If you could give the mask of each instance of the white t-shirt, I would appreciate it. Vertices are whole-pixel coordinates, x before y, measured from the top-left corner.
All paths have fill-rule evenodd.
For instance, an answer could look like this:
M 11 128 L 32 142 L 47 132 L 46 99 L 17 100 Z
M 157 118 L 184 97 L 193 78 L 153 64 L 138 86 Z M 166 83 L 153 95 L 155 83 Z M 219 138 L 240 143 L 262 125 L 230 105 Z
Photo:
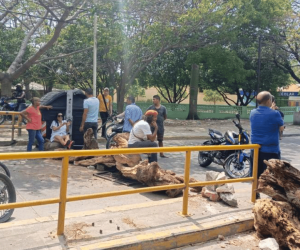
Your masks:
M 62 126 L 59 130 L 54 131 L 53 128 L 54 127 L 58 127 L 57 123 L 55 122 L 57 121 L 53 121 L 50 127 L 51 130 L 52 128 L 52 132 L 51 136 L 50 141 L 53 142 L 55 136 L 62 136 L 67 135 L 67 133 L 66 129 L 67 129 L 66 125 Z M 66 123 L 68 121 L 64 120 L 63 119 L 62 123 Z
M 132 129 L 130 133 L 128 144 L 134 144 L 135 142 L 139 142 L 143 140 L 147 140 L 147 135 L 151 135 L 152 133 L 150 127 L 150 126 L 146 121 L 142 120 L 138 122 L 137 122 Z

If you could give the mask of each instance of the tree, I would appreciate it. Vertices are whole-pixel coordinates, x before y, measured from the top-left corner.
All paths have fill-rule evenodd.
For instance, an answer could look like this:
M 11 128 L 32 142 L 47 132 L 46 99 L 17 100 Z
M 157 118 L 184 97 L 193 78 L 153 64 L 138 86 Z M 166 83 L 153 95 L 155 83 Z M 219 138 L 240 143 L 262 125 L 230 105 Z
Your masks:
M 198 93 L 199 75 L 199 66 L 195 64 L 192 64 L 191 74 L 190 93 L 189 109 L 189 113 L 187 119 L 188 120 L 199 120 L 199 117 L 197 113 L 197 105 Z
M 137 78 L 135 84 L 131 85 L 127 90 L 127 94 L 128 96 L 132 96 L 135 97 L 136 101 L 138 101 L 138 97 L 145 97 L 145 88 L 141 86 L 140 85 L 138 80 Z
M 212 90 L 208 89 L 207 89 L 203 91 L 204 95 L 204 96 L 203 100 L 206 102 L 213 102 L 215 106 L 216 104 L 216 102 L 220 101 L 224 100 L 223 99 L 219 92 L 217 91 Z
M 86 5 L 86 1 L 74 0 L 65 4 L 59 0 L 47 1 L 37 0 L 39 1 L 26 0 L 22 1 L 22 5 L 18 0 L 12 1 L 5 0 L 1 2 L 1 8 L 5 10 L 0 16 L 0 27 L 1 33 L 10 30 L 19 29 L 23 32 L 24 36 L 20 44 L 14 54 L 14 58 L 10 61 L 9 66 L 4 70 L 0 71 L 0 79 L 2 94 L 7 95 L 11 95 L 11 87 L 12 81 L 16 80 L 38 60 L 48 49 L 52 47 L 57 40 L 62 29 L 75 20 L 83 11 L 82 7 Z M 34 48 L 30 50 L 30 55 L 25 57 L 29 47 Z
M 187 88 L 190 83 L 190 73 L 185 62 L 187 60 L 188 52 L 183 49 L 178 49 L 165 52 L 164 54 L 159 56 L 151 62 L 141 74 L 139 78 L 145 86 L 154 87 L 158 90 L 159 94 L 169 103 L 180 103 L 185 100 L 189 96 L 186 92 Z

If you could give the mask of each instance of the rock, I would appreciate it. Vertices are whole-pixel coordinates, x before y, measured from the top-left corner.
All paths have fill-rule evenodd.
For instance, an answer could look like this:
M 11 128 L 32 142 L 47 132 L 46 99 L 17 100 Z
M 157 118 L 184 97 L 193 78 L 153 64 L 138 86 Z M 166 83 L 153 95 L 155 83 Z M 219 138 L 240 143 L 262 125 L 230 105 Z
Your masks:
M 279 246 L 275 239 L 273 238 L 267 238 L 267 239 L 260 241 L 259 246 L 260 249 L 263 250 L 279 250 Z
M 217 179 L 219 175 L 219 172 L 211 171 L 207 171 L 206 174 L 206 181 L 213 181 Z M 215 191 L 216 189 L 216 185 L 208 185 L 210 186 L 206 186 L 206 190 L 207 189 L 211 191 Z
M 235 193 L 234 188 L 232 184 L 226 184 L 219 186 L 216 190 L 216 192 L 221 193 Z
M 50 151 L 60 148 L 64 148 L 64 146 L 58 142 L 50 142 L 50 140 L 46 139 L 45 138 L 44 146 L 44 150 L 46 151 Z
M 222 235 L 218 235 L 218 240 L 223 241 L 225 240 L 225 237 Z
M 220 193 L 220 197 L 224 202 L 233 207 L 237 207 L 238 205 L 237 201 L 235 197 L 232 193 Z
M 220 200 L 220 197 L 217 192 L 212 191 L 208 189 L 205 187 L 204 187 L 201 192 L 202 196 L 208 198 L 212 201 L 216 201 Z

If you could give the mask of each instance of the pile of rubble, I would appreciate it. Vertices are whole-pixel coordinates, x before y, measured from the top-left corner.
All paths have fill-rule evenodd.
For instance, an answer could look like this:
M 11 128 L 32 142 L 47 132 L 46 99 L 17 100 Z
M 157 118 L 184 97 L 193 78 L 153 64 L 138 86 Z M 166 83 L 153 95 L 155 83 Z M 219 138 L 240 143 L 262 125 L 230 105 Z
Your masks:
M 227 204 L 233 207 L 237 207 L 238 205 L 237 200 L 234 195 L 235 192 L 232 184 L 223 184 L 221 185 L 212 185 L 206 186 L 203 188 L 201 193 L 203 197 L 209 198 L 212 201 L 216 201 L 214 202 L 221 200 Z M 220 172 L 211 171 L 207 171 L 206 174 L 206 181 L 212 181 L 216 180 L 216 181 L 221 180 L 225 180 L 228 178 L 227 177 L 224 172 L 218 173 Z
M 278 243 L 281 248 L 288 248 L 292 250 L 300 249 L 300 171 L 293 167 L 289 162 L 277 160 L 270 160 L 265 162 L 268 168 L 260 177 L 257 192 L 263 193 L 271 197 L 273 199 L 261 199 L 257 201 L 253 209 L 254 217 L 254 225 L 259 237 L 264 238 L 273 237 Z

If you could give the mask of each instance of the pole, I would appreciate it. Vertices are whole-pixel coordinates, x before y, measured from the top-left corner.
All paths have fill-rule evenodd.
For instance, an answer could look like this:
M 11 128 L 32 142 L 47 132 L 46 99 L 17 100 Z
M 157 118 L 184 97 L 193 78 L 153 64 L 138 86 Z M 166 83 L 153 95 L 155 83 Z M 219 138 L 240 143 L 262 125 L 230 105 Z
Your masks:
M 183 202 L 182 215 L 187 216 L 188 216 L 188 202 L 189 186 L 190 174 L 191 156 L 191 151 L 187 151 L 186 153 L 185 164 L 184 181 L 185 187 L 183 193 Z
M 258 55 L 258 64 L 257 79 L 257 85 L 256 96 L 258 95 L 260 86 L 260 82 L 261 68 L 261 43 L 262 37 L 260 34 L 259 39 Z M 256 98 L 256 107 L 258 107 L 258 103 Z
M 97 72 L 97 16 L 95 13 L 94 20 L 94 43 L 93 60 L 93 92 L 95 97 L 97 97 L 96 88 Z

